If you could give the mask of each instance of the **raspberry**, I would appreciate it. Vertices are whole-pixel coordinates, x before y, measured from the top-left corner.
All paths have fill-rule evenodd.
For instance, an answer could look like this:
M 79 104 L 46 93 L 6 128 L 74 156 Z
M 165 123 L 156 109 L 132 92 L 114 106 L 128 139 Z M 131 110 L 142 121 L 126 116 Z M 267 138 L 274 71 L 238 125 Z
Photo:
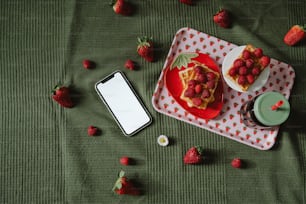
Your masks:
M 202 103 L 202 99 L 197 97 L 193 98 L 192 99 L 192 103 L 197 106 L 200 106 Z
M 247 59 L 246 62 L 246 67 L 248 68 L 252 68 L 254 65 L 254 61 L 251 59 Z
M 124 65 L 125 67 L 126 68 L 130 70 L 135 70 L 135 64 L 132 60 L 128 59 L 128 61 L 127 59 Z
M 254 76 L 250 74 L 246 76 L 247 80 L 249 84 L 253 84 L 255 80 Z
M 208 81 L 214 80 L 216 77 L 215 73 L 211 72 L 207 72 L 206 75 Z
M 242 57 L 246 60 L 250 58 L 251 58 L 251 54 L 248 50 L 244 50 L 242 54 Z
M 199 94 L 200 93 L 202 92 L 202 86 L 203 85 L 199 84 L 195 86 L 195 93 Z
M 263 55 L 263 50 L 260 48 L 256 48 L 254 51 L 254 55 L 258 58 L 262 57 Z
M 254 76 L 255 76 L 259 75 L 260 71 L 260 68 L 256 66 L 256 67 L 253 68 L 252 71 L 251 71 Z
M 94 67 L 94 62 L 91 61 L 87 59 L 84 59 L 82 63 L 84 68 L 86 69 L 90 69 Z
M 197 74 L 196 79 L 201 83 L 206 83 L 207 79 L 206 75 L 202 73 L 201 74 Z
M 213 80 L 209 81 L 207 83 L 207 88 L 212 89 L 215 87 L 215 81 Z
M 189 98 L 193 98 L 195 95 L 196 94 L 194 89 L 192 88 L 186 88 L 188 89 L 184 92 L 184 96 Z
M 237 74 L 238 70 L 238 68 L 232 67 L 229 71 L 229 75 L 231 76 L 235 76 Z
M 247 67 L 243 66 L 239 68 L 239 75 L 246 75 L 248 70 L 247 71 Z
M 197 81 L 195 80 L 191 80 L 189 81 L 188 82 L 188 87 L 191 88 L 195 88 L 195 87 L 197 83 Z
M 195 73 L 200 74 L 204 73 L 203 72 L 203 70 L 201 66 L 196 66 L 194 69 Z
M 87 130 L 88 136 L 97 136 L 99 133 L 99 129 L 97 127 L 93 126 L 89 126 Z
M 231 166 L 235 168 L 241 168 L 242 166 L 242 162 L 240 158 L 234 158 L 231 163 Z
M 208 89 L 204 89 L 201 95 L 201 97 L 205 99 L 205 98 L 209 98 L 210 97 L 210 93 Z
M 241 59 L 236 59 L 233 64 L 234 67 L 237 68 L 242 67 L 240 66 L 245 66 L 245 62 Z
M 260 64 L 264 67 L 268 66 L 270 63 L 270 58 L 267 56 L 262 56 L 260 59 Z
M 240 75 L 238 78 L 238 84 L 243 85 L 245 84 L 247 80 L 246 77 L 247 76 Z
M 120 158 L 120 162 L 121 164 L 126 166 L 130 164 L 130 158 L 126 156 L 124 156 Z

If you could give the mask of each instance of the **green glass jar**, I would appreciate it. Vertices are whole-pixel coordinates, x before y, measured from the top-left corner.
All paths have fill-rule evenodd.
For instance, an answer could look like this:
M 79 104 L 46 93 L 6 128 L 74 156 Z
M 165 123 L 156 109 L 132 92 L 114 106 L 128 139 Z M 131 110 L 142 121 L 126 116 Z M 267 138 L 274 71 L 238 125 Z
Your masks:
M 277 92 L 266 92 L 262 94 L 255 97 L 251 100 L 242 105 L 240 112 L 241 119 L 245 125 L 249 127 L 260 128 L 269 128 L 281 125 L 283 123 L 288 119 L 290 112 L 290 105 L 287 99 L 281 93 Z

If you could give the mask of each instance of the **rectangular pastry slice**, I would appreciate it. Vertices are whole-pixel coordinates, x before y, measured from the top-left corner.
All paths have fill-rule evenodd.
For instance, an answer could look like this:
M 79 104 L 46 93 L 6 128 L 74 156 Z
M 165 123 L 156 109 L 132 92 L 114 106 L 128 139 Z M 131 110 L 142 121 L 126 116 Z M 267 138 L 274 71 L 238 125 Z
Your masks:
M 226 74 L 226 78 L 227 77 L 234 82 L 237 86 L 241 88 L 242 91 L 247 91 L 252 84 L 254 83 L 265 68 L 270 62 L 270 58 L 267 56 L 263 55 L 263 52 L 261 48 L 255 48 L 254 46 L 250 45 L 246 45 L 246 46 L 242 52 L 238 57 L 237 60 L 236 58 Z
M 211 103 L 215 101 L 214 94 L 216 89 L 221 75 L 217 72 L 209 68 L 203 64 L 198 63 L 191 67 L 179 72 L 179 76 L 182 82 L 183 88 L 182 93 L 180 97 L 182 100 L 186 101 L 189 107 L 195 107 L 201 109 L 206 109 L 209 103 Z

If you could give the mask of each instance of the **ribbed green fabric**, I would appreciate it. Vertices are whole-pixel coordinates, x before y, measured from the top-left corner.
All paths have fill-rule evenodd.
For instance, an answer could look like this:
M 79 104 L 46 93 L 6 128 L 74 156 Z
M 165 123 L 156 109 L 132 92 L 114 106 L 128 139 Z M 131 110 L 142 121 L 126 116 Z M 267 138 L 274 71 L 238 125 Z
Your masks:
M 266 0 L 248 1 L 196 1 L 194 6 L 185 5 L 176 0 L 147 0 L 143 1 L 129 0 L 137 9 L 133 16 L 123 16 L 115 14 L 107 1 L 89 0 L 70 0 L 24 1 L 13 0 L 0 2 L 0 23 L 1 27 L 0 42 L 1 129 L 0 136 L 0 204 L 72 203 L 76 204 L 107 203 L 190 204 L 215 203 L 219 204 L 238 203 L 305 203 L 306 170 L 306 133 L 303 120 L 305 116 L 306 99 L 305 78 L 306 52 L 305 41 L 296 47 L 288 47 L 282 41 L 284 35 L 293 24 L 304 24 L 305 18 L 306 2 L 285 0 L 279 1 Z M 151 99 L 175 33 L 182 27 L 189 27 L 239 45 L 250 43 L 262 48 L 271 57 L 292 65 L 296 73 L 296 81 L 290 100 L 293 110 L 288 122 L 282 126 L 275 145 L 271 150 L 261 151 L 156 112 L 151 103 Z M 153 124 L 132 138 L 125 138 L 94 90 L 94 84 L 109 73 L 118 69 L 124 71 L 139 95 L 143 100 L 153 117 Z M 143 192 L 141 196 L 118 196 L 111 192 L 113 186 L 121 169 L 127 172 L 127 176 L 135 180 Z M 63 109 L 51 99 L 51 90 L 58 82 L 72 87 L 77 103 L 73 109 Z M 157 53 L 156 62 L 148 63 L 136 54 L 137 36 L 153 36 Z M 188 148 L 195 145 L 202 146 L 207 160 L 206 164 L 194 166 L 183 164 L 183 157 Z M 220 7 L 224 7 L 231 11 L 234 22 L 231 29 L 223 29 L 214 24 L 211 17 Z M 87 128 L 90 124 L 101 128 L 102 134 L 96 137 L 87 137 Z M 234 157 L 241 157 L 247 165 L 242 169 L 233 169 L 230 164 Z M 137 71 L 126 70 L 123 65 L 128 58 L 137 62 L 140 67 Z M 157 138 L 161 133 L 170 137 L 170 146 L 162 147 L 157 144 Z M 135 165 L 123 166 L 119 163 L 119 158 L 124 155 L 131 156 L 135 161 Z M 82 66 L 82 61 L 85 57 L 97 63 L 95 69 L 85 70 Z
M 53 86 L 59 81 L 63 80 L 65 53 L 65 42 L 62 38 L 68 33 L 64 32 L 65 7 L 61 1 L 49 1 L 39 3 L 15 1 L 0 1 L 1 37 L 0 47 L 1 73 L 1 136 L 0 203 L 62 203 L 65 199 L 64 195 L 65 181 L 63 156 L 65 155 L 61 145 L 65 130 L 65 116 L 64 111 L 53 106 L 49 96 Z

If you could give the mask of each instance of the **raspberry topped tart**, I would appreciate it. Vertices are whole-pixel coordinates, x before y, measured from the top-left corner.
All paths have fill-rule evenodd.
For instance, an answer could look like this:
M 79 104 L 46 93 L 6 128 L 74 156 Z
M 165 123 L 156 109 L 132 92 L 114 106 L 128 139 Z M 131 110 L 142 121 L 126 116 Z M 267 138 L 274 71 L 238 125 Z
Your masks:
M 216 89 L 220 76 L 219 72 L 214 71 L 206 66 L 205 64 L 196 63 L 193 67 L 183 70 L 179 72 L 179 76 L 181 80 L 183 85 L 183 89 L 182 93 L 180 97 L 182 100 L 186 101 L 189 107 L 195 107 L 201 109 L 206 109 L 208 104 L 214 102 L 215 98 L 214 97 L 214 93 Z
M 234 83 L 243 91 L 248 91 L 249 87 L 253 85 L 260 75 L 264 70 L 270 63 L 270 57 L 266 56 L 263 54 L 263 50 L 261 48 L 257 48 L 252 45 L 248 44 L 250 45 L 246 45 L 242 52 L 238 57 L 231 65 L 226 74 L 226 78 L 227 77 Z

